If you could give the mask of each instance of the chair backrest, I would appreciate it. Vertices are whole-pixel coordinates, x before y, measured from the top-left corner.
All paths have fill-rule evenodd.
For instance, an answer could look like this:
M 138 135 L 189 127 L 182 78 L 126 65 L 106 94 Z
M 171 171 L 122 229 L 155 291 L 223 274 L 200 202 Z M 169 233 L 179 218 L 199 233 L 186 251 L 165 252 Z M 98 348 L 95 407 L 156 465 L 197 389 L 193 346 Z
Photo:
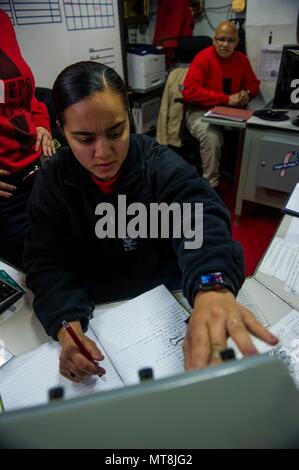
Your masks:
M 176 52 L 175 62 L 187 63 L 190 64 L 197 53 L 209 46 L 212 45 L 212 41 L 211 37 L 207 36 L 191 36 L 187 37 L 183 37 L 179 39 L 178 46 Z

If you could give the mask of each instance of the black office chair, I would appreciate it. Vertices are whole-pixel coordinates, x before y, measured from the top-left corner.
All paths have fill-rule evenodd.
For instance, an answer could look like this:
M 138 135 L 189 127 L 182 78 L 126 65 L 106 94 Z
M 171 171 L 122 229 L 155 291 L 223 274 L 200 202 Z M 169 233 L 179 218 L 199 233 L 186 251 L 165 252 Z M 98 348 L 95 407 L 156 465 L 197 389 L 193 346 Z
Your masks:
M 175 62 L 178 63 L 182 62 L 190 64 L 197 53 L 198 53 L 207 47 L 212 45 L 212 40 L 210 36 L 196 36 L 184 37 L 180 38 L 178 42 L 178 46 L 175 52 Z
M 68 145 L 66 140 L 64 136 L 61 132 L 56 122 L 56 118 L 53 101 L 52 97 L 52 93 L 51 89 L 43 87 L 35 87 L 35 95 L 38 100 L 44 103 L 47 107 L 49 114 L 50 118 L 50 122 L 52 137 L 62 146 Z
M 208 36 L 199 35 L 201 36 L 168 37 L 160 38 L 159 44 L 166 52 L 169 48 L 173 50 L 173 60 L 169 67 L 170 70 L 182 64 L 190 64 L 197 53 L 209 46 L 212 45 L 212 39 Z M 173 41 L 174 40 L 178 42 L 176 47 L 173 46 L 169 47 L 163 44 L 169 40 Z
M 243 28 L 245 22 L 245 18 L 232 18 L 228 21 L 234 22 L 238 29 L 239 38 L 239 42 L 238 45 L 236 49 L 237 50 L 245 54 L 246 54 L 246 42 L 245 31 L 244 26 Z

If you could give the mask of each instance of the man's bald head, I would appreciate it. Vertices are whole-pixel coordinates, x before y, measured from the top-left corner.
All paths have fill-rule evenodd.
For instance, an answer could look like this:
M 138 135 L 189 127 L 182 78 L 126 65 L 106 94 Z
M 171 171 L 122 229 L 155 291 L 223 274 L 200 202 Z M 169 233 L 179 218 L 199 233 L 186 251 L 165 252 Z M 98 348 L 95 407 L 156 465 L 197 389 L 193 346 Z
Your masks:
M 238 30 L 234 23 L 227 21 L 222 21 L 217 27 L 215 33 L 213 41 L 214 46 L 218 55 L 223 58 L 227 58 L 231 56 L 237 46 L 239 41 Z
M 215 36 L 217 36 L 220 34 L 224 33 L 238 37 L 238 30 L 236 26 L 233 22 L 229 21 L 223 21 L 218 24 L 218 25 L 215 32 Z

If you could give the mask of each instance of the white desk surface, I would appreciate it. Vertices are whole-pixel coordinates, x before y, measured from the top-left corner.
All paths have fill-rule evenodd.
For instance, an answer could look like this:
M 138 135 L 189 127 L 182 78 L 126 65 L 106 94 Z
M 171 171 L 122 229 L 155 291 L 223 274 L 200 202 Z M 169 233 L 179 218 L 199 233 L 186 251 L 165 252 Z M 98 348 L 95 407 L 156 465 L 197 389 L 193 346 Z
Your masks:
M 269 322 L 271 327 L 272 326 L 277 323 L 293 310 L 293 308 L 282 300 L 275 294 L 267 289 L 253 277 L 246 279 L 244 284 L 242 288 L 243 288 L 248 295 L 263 313 Z
M 298 126 L 294 126 L 291 122 L 295 117 L 299 115 L 299 109 L 297 110 L 291 110 L 287 111 L 287 115 L 289 116 L 289 119 L 284 121 L 270 121 L 261 119 L 255 116 L 253 116 L 247 121 L 247 125 L 248 127 L 253 126 L 263 127 L 274 128 L 281 130 L 293 131 L 297 131 L 299 134 L 299 128 Z
M 11 352 L 16 355 L 26 351 L 28 351 L 48 341 L 49 339 L 40 323 L 36 317 L 30 304 L 21 308 L 6 320 L 0 324 L 0 340 L 3 346 Z

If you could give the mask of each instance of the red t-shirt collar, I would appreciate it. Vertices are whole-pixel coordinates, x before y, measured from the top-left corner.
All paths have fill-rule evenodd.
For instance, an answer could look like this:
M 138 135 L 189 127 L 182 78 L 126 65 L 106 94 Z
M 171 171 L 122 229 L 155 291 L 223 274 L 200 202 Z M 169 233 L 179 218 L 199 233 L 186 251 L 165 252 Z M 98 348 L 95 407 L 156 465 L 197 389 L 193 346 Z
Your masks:
M 91 173 L 90 174 L 92 180 L 98 187 L 101 191 L 103 193 L 106 195 L 108 195 L 112 193 L 114 189 L 116 183 L 118 179 L 120 174 L 120 169 L 117 174 L 112 178 L 106 181 L 101 180 Z

